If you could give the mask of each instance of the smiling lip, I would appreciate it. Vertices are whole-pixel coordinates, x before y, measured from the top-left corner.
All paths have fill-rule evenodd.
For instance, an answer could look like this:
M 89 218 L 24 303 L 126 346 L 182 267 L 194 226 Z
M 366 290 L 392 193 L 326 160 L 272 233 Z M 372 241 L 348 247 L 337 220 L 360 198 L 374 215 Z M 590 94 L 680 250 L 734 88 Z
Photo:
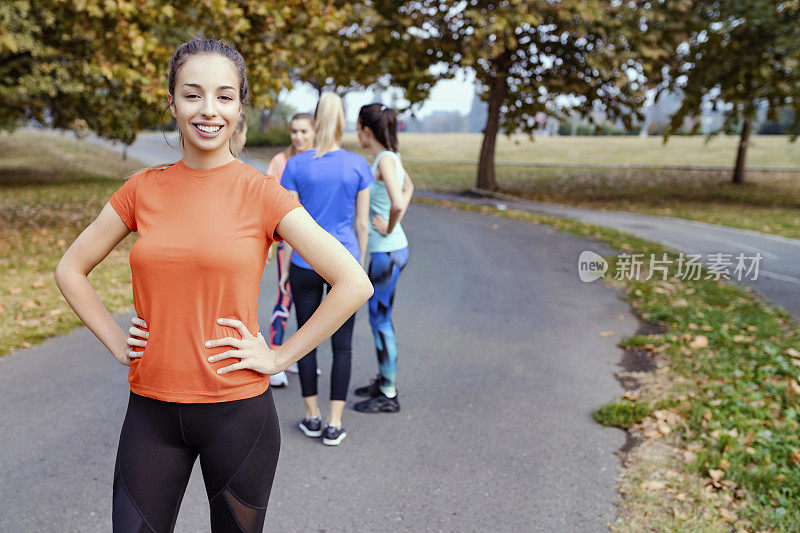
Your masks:
M 200 136 L 206 138 L 213 138 L 219 135 L 219 134 L 224 127 L 225 126 L 221 124 L 205 123 L 193 123 L 192 125 Z

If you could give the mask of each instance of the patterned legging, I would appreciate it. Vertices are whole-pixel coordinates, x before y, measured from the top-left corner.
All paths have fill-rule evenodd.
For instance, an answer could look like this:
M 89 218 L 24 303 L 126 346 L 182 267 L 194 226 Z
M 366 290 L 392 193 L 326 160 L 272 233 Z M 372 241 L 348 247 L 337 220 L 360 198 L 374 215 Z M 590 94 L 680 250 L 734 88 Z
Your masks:
M 288 319 L 292 304 L 292 299 L 291 290 L 287 285 L 287 294 L 284 294 L 278 286 L 277 300 L 271 317 L 269 341 L 272 348 L 282 345 L 285 331 L 285 326 Z M 277 245 L 276 259 L 278 280 L 280 280 L 283 272 L 282 267 L 284 256 L 284 244 L 281 240 Z
M 372 253 L 368 274 L 374 288 L 374 293 L 369 302 L 369 319 L 374 337 L 381 381 L 380 388 L 386 394 L 392 395 L 396 392 L 397 350 L 397 341 L 391 318 L 396 285 L 400 274 L 409 259 L 409 247 L 394 251 Z

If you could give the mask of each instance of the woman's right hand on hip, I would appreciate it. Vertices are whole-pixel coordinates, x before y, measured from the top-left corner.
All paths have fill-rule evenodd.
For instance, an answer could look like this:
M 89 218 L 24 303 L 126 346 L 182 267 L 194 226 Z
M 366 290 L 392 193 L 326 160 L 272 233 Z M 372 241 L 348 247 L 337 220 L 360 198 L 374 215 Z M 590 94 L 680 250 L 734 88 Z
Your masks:
M 137 359 L 142 356 L 143 350 L 136 351 L 136 348 L 145 348 L 147 344 L 147 340 L 150 332 L 146 331 L 148 326 L 145 321 L 137 316 L 131 319 L 132 326 L 129 329 L 129 335 L 127 339 L 127 348 L 125 351 L 126 360 L 121 362 L 122 364 L 129 365 L 131 359 Z

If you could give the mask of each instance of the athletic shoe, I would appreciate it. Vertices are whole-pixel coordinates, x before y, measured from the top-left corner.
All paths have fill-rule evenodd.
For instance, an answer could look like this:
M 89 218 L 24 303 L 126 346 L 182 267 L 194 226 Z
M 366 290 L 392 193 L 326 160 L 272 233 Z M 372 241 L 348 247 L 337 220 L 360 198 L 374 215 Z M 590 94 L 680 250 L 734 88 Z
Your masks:
M 283 387 L 288 385 L 288 379 L 284 371 L 270 376 L 270 385 L 274 387 Z
M 346 432 L 343 426 L 335 427 L 326 424 L 322 440 L 323 444 L 330 446 L 335 446 L 339 445 L 346 436 Z
M 320 437 L 323 433 L 321 416 L 313 418 L 305 418 L 299 423 L 299 427 L 303 432 L 306 436 L 314 438 L 316 437 Z
M 288 367 L 286 371 L 292 373 L 297 374 L 299 373 L 299 369 L 297 363 L 294 363 Z
M 382 394 L 379 387 L 381 380 L 380 376 L 377 376 L 369 385 L 362 387 L 358 388 L 354 391 L 355 395 L 365 397 L 374 397 Z
M 400 408 L 399 402 L 397 396 L 391 399 L 381 392 L 379 395 L 355 404 L 354 409 L 359 412 L 374 413 L 384 412 L 391 413 L 398 412 Z

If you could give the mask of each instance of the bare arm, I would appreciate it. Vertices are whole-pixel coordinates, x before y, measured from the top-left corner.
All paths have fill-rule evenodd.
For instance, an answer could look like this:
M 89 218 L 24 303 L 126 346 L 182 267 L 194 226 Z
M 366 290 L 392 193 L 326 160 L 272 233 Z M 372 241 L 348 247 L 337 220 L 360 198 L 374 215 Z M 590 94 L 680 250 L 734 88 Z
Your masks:
M 357 193 L 355 212 L 355 231 L 359 247 L 362 269 L 366 263 L 366 255 L 369 231 L 369 207 L 370 199 L 369 188 L 365 188 Z
M 61 258 L 55 270 L 55 281 L 67 302 L 92 333 L 101 341 L 120 363 L 127 365 L 127 335 L 116 323 L 88 281 L 87 276 L 130 231 L 108 202 L 98 216 L 78 237 Z
M 348 251 L 332 236 L 320 227 L 306 211 L 298 208 L 288 213 L 277 226 L 278 233 L 299 252 L 309 265 L 331 285 L 331 289 L 318 308 L 305 324 L 281 346 L 277 348 L 276 355 L 280 367 L 285 368 L 297 361 L 333 334 L 373 293 L 373 288 L 363 269 Z
M 283 260 L 280 266 L 282 274 L 279 283 L 279 288 L 285 295 L 288 291 L 289 271 L 293 249 L 291 245 L 284 239 L 284 249 Z M 295 191 L 288 191 L 293 198 L 299 202 L 299 194 Z

